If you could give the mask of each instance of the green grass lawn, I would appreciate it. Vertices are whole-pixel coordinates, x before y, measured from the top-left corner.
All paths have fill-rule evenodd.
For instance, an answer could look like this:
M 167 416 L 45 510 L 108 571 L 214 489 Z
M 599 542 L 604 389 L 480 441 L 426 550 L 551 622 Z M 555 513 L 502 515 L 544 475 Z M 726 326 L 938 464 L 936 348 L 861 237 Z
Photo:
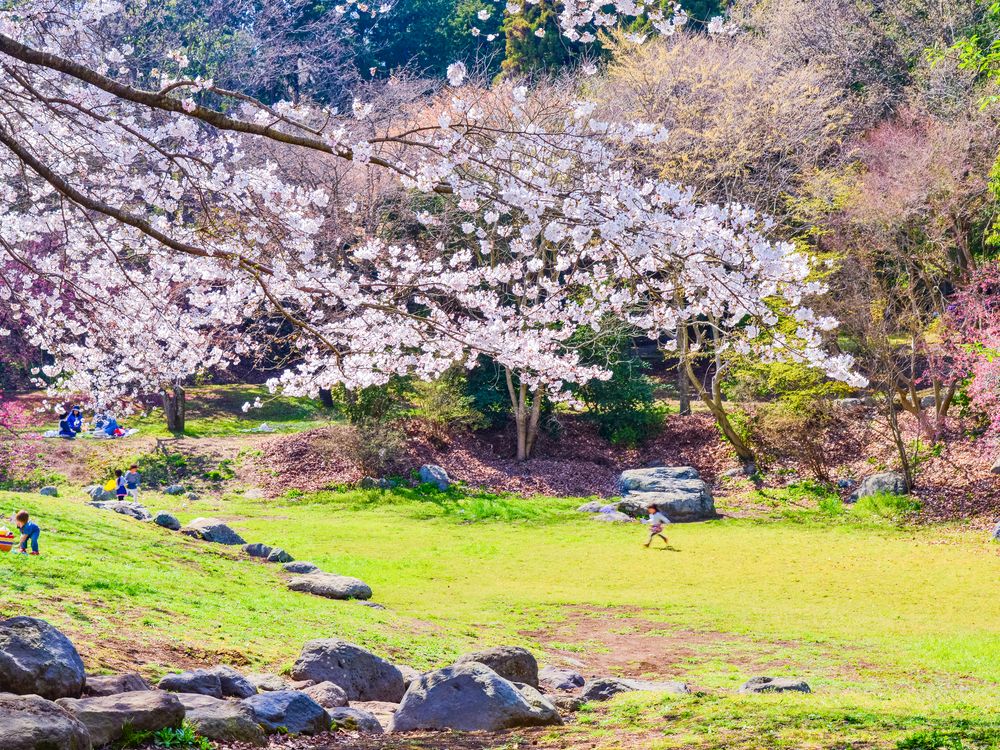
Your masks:
M 526 500 L 403 491 L 389 493 L 356 491 L 262 501 L 233 495 L 192 501 L 155 495 L 144 498 L 151 509 L 169 509 L 185 520 L 200 514 L 224 517 L 247 539 L 276 545 L 329 571 L 362 577 L 386 611 L 287 592 L 277 567 L 240 559 L 234 550 L 207 544 L 84 505 L 81 500 L 0 493 L 5 515 L 21 505 L 39 517 L 44 554 L 38 558 L 4 557 L 0 562 L 7 590 L 4 612 L 42 616 L 70 632 L 93 668 L 120 668 L 139 659 L 153 675 L 173 666 L 224 661 L 280 669 L 289 666 L 305 639 L 344 636 L 418 668 L 438 665 L 475 646 L 520 642 L 553 663 L 569 655 L 603 670 L 686 679 L 697 693 L 687 697 L 627 696 L 584 713 L 569 735 L 612 748 L 637 741 L 641 747 L 888 747 L 921 731 L 964 737 L 965 747 L 998 746 L 1000 695 L 1000 550 L 978 535 L 947 527 L 909 528 L 826 520 L 722 521 L 670 527 L 672 551 L 643 550 L 641 527 L 598 524 L 573 511 L 576 500 Z M 816 691 L 810 695 L 737 696 L 738 684 L 761 672 L 805 677 Z M 932 747 L 938 734 L 917 735 L 912 748 Z M 630 649 L 649 653 L 630 668 Z

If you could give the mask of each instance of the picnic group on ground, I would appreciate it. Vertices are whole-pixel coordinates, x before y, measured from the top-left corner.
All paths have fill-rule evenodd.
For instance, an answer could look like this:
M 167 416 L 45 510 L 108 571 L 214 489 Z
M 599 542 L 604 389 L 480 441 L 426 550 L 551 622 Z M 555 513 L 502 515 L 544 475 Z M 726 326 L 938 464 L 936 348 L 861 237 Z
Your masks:
M 132 434 L 135 430 L 127 430 L 117 422 L 113 416 L 102 413 L 97 413 L 88 431 L 91 436 L 109 438 L 124 437 Z M 70 411 L 63 413 L 60 418 L 58 432 L 53 431 L 52 437 L 58 437 L 66 439 L 74 439 L 84 431 L 84 421 L 81 408 L 75 405 Z
M 14 545 L 14 534 L 5 527 L 0 526 L 0 551 L 10 551 L 16 554 L 27 554 L 29 544 L 31 548 L 30 555 L 39 555 L 39 545 L 40 527 L 30 519 L 29 513 L 25 510 L 20 510 L 12 518 L 20 534 L 20 538 L 17 544 L 17 549 L 12 549 Z M 104 485 L 105 489 L 109 491 L 114 490 L 117 500 L 124 501 L 127 496 L 138 500 L 141 484 L 141 477 L 136 464 L 132 464 L 126 472 L 116 468 L 114 478 Z

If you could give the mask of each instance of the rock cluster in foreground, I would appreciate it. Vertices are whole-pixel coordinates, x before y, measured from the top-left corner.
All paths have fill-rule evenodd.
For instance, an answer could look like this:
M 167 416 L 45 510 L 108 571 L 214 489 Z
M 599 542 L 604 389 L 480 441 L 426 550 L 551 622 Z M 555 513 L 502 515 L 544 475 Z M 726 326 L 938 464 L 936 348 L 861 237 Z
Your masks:
M 498 731 L 521 727 L 562 725 L 564 713 L 575 711 L 583 702 L 607 700 L 629 690 L 687 694 L 688 686 L 680 682 L 653 682 L 607 677 L 587 679 L 564 666 L 539 669 L 536 659 L 525 648 L 504 646 L 466 654 L 451 665 L 424 673 L 399 667 L 357 645 L 338 639 L 317 639 L 305 644 L 287 679 L 277 675 L 245 675 L 226 665 L 165 675 L 154 689 L 137 673 L 88 677 L 73 643 L 48 623 L 28 616 L 0 621 L 0 723 L 4 750 L 92 750 L 121 741 L 128 731 L 156 731 L 188 723 L 210 741 L 265 746 L 269 734 L 316 735 L 339 730 L 372 734 L 415 731 Z M 748 680 L 740 692 L 809 692 L 809 686 L 796 679 L 761 677 Z

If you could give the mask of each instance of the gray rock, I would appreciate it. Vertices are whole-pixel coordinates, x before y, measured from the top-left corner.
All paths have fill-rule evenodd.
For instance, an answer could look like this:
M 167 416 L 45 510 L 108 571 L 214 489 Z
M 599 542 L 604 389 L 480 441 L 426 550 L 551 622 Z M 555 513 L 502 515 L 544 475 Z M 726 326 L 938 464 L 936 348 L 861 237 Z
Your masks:
M 369 476 L 365 476 L 360 480 L 359 484 L 359 488 L 368 490 L 380 488 L 380 481 L 373 477 Z
M 243 545 L 242 550 L 249 556 L 255 558 L 263 558 L 265 559 L 270 555 L 273 548 L 271 546 L 261 543 L 251 543 Z
M 688 687 L 685 683 L 672 681 L 662 682 L 655 682 L 615 678 L 595 678 L 586 682 L 580 695 L 580 699 L 586 702 L 595 701 L 605 701 L 620 693 L 640 691 L 659 692 L 677 694 L 685 694 L 690 692 Z
M 105 510 L 109 510 L 120 514 L 129 516 L 140 521 L 148 521 L 152 520 L 152 516 L 146 508 L 137 502 L 112 500 L 113 501 L 97 501 L 89 503 L 94 507 Z
M 514 682 L 512 683 L 533 708 L 541 712 L 551 712 L 558 715 L 558 711 L 553 703 L 536 688 L 525 683 Z
M 596 513 L 601 512 L 601 509 L 606 505 L 602 501 L 596 500 L 585 503 L 577 508 L 577 512 L 592 513 Z
M 288 588 L 294 591 L 304 592 L 332 599 L 369 599 L 372 595 L 372 589 L 361 580 L 352 577 L 335 575 L 330 573 L 317 572 L 294 577 L 288 583 Z
M 181 529 L 181 533 L 209 542 L 213 542 L 226 545 L 245 545 L 245 540 L 219 519 L 209 518 L 196 518 Z
M 102 486 L 96 485 L 92 485 L 84 489 L 94 502 L 100 502 L 115 501 L 117 498 L 115 491 L 106 491 Z
M 302 574 L 307 574 L 321 571 L 316 565 L 309 562 L 301 561 L 294 561 L 283 564 L 283 569 L 289 573 Z
M 257 721 L 253 710 L 241 702 L 222 700 L 203 695 L 182 693 L 176 695 L 185 708 L 185 721 L 189 722 L 200 735 L 217 742 L 245 742 L 259 747 L 267 744 L 266 735 Z
M 611 512 L 604 512 L 592 515 L 591 518 L 596 521 L 620 523 L 632 522 L 636 519 L 628 515 L 615 510 Z
M 153 520 L 155 524 L 167 529 L 174 531 L 180 530 L 181 526 L 180 522 L 176 517 L 169 513 L 161 511 L 157 513 Z
M 932 395 L 928 395 L 921 398 L 919 403 L 921 409 L 931 409 L 936 408 L 937 402 L 936 397 Z
M 661 466 L 657 467 L 628 470 L 621 473 L 618 482 L 618 488 L 622 493 L 639 492 L 674 492 L 677 482 L 700 480 L 700 476 L 696 469 L 690 466 L 676 467 Z
M 314 735 L 327 731 L 330 727 L 330 719 L 325 709 L 308 696 L 301 692 L 287 690 L 260 693 L 244 700 L 243 703 L 252 709 L 257 721 L 269 733 L 280 733 Z
M 441 491 L 447 490 L 451 485 L 451 481 L 447 473 L 442 467 L 431 464 L 420 466 L 419 473 L 419 477 L 421 482 L 435 485 Z
M 994 541 L 1000 542 L 1000 521 L 994 527 L 991 533 L 991 539 Z
M 243 493 L 243 497 L 249 499 L 262 499 L 266 497 L 265 493 L 262 489 L 258 488 L 252 488 L 247 490 Z
M 196 670 L 165 675 L 158 684 L 159 689 L 163 691 L 206 695 L 219 699 L 223 698 L 221 680 L 218 675 L 206 670 Z
M 849 489 L 854 486 L 855 480 L 847 478 L 841 478 L 837 480 L 837 487 L 840 489 Z
M 582 687 L 585 683 L 584 677 L 576 671 L 562 667 L 545 667 L 539 673 L 539 684 L 547 690 L 570 691 Z
M 374 701 L 399 702 L 403 695 L 403 678 L 400 670 L 385 660 L 356 645 L 337 639 L 320 639 L 307 642 L 290 672 L 293 679 L 317 682 L 330 681 L 342 688 L 350 701 Z
M 184 494 L 185 488 L 181 485 L 175 484 L 171 484 L 164 489 L 163 492 L 168 495 L 179 495 Z
M 122 674 L 93 676 L 86 676 L 85 693 L 88 696 L 106 696 L 152 689 L 149 685 L 138 673 L 131 672 Z
M 390 724 L 390 731 L 432 730 L 495 731 L 524 726 L 557 725 L 563 723 L 554 707 L 526 698 L 513 683 L 501 677 L 483 664 L 470 662 L 427 673 L 411 685 Z
M 584 702 L 578 697 L 564 693 L 550 694 L 545 696 L 560 713 L 573 713 L 579 710 Z
M 341 687 L 330 681 L 323 681 L 302 689 L 301 691 L 317 702 L 320 705 L 327 709 L 337 708 L 347 706 L 349 702 L 347 694 Z
M 794 678 L 774 678 L 761 676 L 752 678 L 742 685 L 739 690 L 740 693 L 798 692 L 811 693 L 809 685 L 805 681 Z
M 474 662 L 484 664 L 505 679 L 515 683 L 524 683 L 537 688 L 539 684 L 538 664 L 534 656 L 524 648 L 512 646 L 501 646 L 463 655 L 456 660 L 454 664 L 462 664 Z
M 65 697 L 80 697 L 86 678 L 83 662 L 72 643 L 59 631 L 43 620 L 22 616 L 0 621 L 0 692 L 22 695 L 34 694 L 52 700 Z
M 263 673 L 247 674 L 246 677 L 248 681 L 261 692 L 267 692 L 285 690 L 291 689 L 289 681 L 276 674 Z
M 362 734 L 383 734 L 384 730 L 382 724 L 376 715 L 364 708 L 352 707 L 331 708 L 328 713 L 332 729 L 337 730 L 353 731 Z M 395 707 L 396 704 L 383 704 L 381 705 Z M 371 703 L 362 703 L 361 706 L 369 706 Z
M 53 486 L 45 486 L 39 489 L 39 494 L 43 496 L 58 497 L 58 491 L 57 487 Z
M 991 467 L 990 471 L 994 474 L 1000 474 L 1000 457 L 998 457 Z
M 618 502 L 612 502 L 600 506 L 598 512 L 603 513 L 614 513 L 618 512 Z
M 863 497 L 883 493 L 899 495 L 906 494 L 906 483 L 904 475 L 898 472 L 882 472 L 868 477 L 863 480 L 857 490 L 850 496 L 849 501 L 854 502 Z
M 294 558 L 284 550 L 279 548 L 275 548 L 267 555 L 266 560 L 269 563 L 281 563 L 281 564 L 293 562 Z
M 397 666 L 403 676 L 404 686 L 404 691 L 409 688 L 410 684 L 419 679 L 422 673 L 412 667 L 406 666 Z
M 238 671 L 227 665 L 220 665 L 205 671 L 218 676 L 223 697 L 246 698 L 258 693 L 257 687 Z
M 126 727 L 139 731 L 156 731 L 169 727 L 180 727 L 184 719 L 185 709 L 175 695 L 159 691 L 141 691 L 77 699 L 64 698 L 57 701 L 58 705 L 74 715 L 86 726 L 94 747 L 101 747 L 121 738 Z
M 86 726 L 75 716 L 56 704 L 35 695 L 20 696 L 7 693 L 0 693 L 0 731 L 3 739 L 2 746 L 5 750 L 92 750 L 92 743 Z
M 199 500 L 199 496 L 198 494 L 193 492 L 189 492 L 186 496 L 188 500 L 193 502 Z
M 384 610 L 387 608 L 382 604 L 370 601 L 357 600 L 357 603 L 362 606 L 372 609 L 379 610 Z

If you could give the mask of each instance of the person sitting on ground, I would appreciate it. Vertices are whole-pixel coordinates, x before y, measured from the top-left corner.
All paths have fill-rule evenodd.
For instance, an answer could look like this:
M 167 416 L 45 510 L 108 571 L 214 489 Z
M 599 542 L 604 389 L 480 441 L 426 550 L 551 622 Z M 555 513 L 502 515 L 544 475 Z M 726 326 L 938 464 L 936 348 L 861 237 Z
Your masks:
M 105 421 L 103 430 L 108 437 L 116 437 L 124 434 L 117 421 L 114 417 L 108 416 Z
M 27 511 L 21 510 L 15 516 L 16 524 L 21 533 L 21 537 L 19 545 L 19 553 L 23 554 L 27 552 L 28 543 L 30 542 L 31 546 L 31 555 L 39 555 L 38 542 L 40 531 L 38 525 L 31 521 Z
M 67 420 L 68 426 L 74 433 L 79 434 L 82 430 L 83 419 L 80 407 L 75 406 L 68 415 Z
M 126 483 L 122 470 L 116 468 L 115 472 L 116 482 L 116 488 L 115 490 L 116 496 L 119 501 L 123 501 L 128 494 Z
M 58 436 L 67 439 L 75 439 L 77 433 L 72 428 L 69 421 L 70 413 L 64 413 L 60 418 Z
M 648 523 L 650 525 L 648 541 L 643 545 L 648 548 L 655 537 L 660 537 L 664 542 L 664 548 L 670 547 L 667 537 L 662 533 L 664 526 L 670 523 L 669 519 L 654 505 L 650 505 L 647 509 L 649 513 Z
M 141 480 L 141 476 L 138 471 L 137 464 L 132 464 L 124 476 L 124 480 L 127 493 L 135 499 L 138 499 Z

